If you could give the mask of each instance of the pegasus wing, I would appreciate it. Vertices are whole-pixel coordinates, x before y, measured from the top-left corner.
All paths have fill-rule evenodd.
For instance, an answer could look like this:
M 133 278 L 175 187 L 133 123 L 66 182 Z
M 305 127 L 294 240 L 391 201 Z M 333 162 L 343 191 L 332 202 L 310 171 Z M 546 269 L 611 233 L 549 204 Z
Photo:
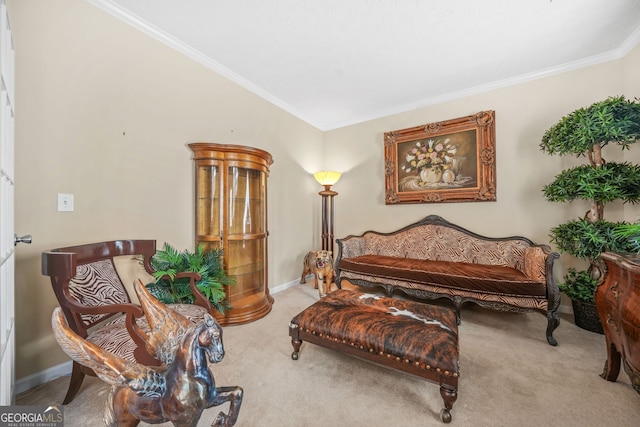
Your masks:
M 182 340 L 186 333 L 196 326 L 184 316 L 169 308 L 152 296 L 139 279 L 134 284 L 134 288 L 146 317 L 150 328 L 146 345 L 146 350 L 164 364 L 168 366 L 173 362 L 175 352 L 180 346 Z
M 93 370 L 100 379 L 112 385 L 119 386 L 127 386 L 133 389 L 138 394 L 149 396 L 161 395 L 166 388 L 165 378 L 160 372 L 135 362 L 128 361 L 103 349 L 91 342 L 84 339 L 70 329 L 60 307 L 56 307 L 52 316 L 52 326 L 54 335 L 60 346 L 73 360 Z

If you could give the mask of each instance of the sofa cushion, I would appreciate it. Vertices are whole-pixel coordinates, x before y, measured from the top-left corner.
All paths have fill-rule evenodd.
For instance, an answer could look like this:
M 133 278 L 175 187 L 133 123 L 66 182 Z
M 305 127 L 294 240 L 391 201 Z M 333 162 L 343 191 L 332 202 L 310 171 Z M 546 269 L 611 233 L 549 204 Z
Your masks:
M 546 288 L 544 283 L 530 279 L 522 272 L 514 268 L 504 266 L 428 260 L 395 257 L 380 255 L 363 255 L 357 257 L 340 259 L 338 267 L 343 272 L 354 272 L 367 275 L 427 284 L 435 284 L 450 288 L 496 294 L 546 298 Z

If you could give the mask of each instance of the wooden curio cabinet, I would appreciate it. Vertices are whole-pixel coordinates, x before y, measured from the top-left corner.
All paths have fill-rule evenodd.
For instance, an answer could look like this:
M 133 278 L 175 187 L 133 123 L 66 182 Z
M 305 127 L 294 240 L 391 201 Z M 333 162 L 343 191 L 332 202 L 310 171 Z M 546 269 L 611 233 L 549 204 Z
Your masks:
M 268 152 L 253 147 L 210 143 L 193 143 L 188 145 L 192 151 L 195 164 L 195 235 L 196 245 L 203 243 L 209 247 L 223 249 L 224 264 L 228 275 L 235 280 L 235 284 L 226 287 L 227 298 L 232 308 L 223 315 L 219 315 L 218 320 L 222 325 L 241 324 L 261 318 L 270 312 L 273 300 L 269 293 L 267 267 L 267 179 L 270 165 L 274 162 Z

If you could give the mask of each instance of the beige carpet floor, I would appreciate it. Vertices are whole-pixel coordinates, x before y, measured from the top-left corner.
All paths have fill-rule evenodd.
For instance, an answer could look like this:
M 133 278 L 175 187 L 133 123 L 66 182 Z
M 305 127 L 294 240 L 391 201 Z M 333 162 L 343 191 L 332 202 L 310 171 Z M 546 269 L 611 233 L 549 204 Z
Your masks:
M 545 338 L 546 318 L 540 313 L 513 314 L 492 312 L 470 304 L 464 306 L 460 327 L 460 380 L 458 398 L 452 409 L 452 426 L 640 426 L 640 395 L 631 388 L 629 379 L 623 371 L 616 382 L 605 381 L 600 376 L 606 357 L 604 336 L 583 330 L 575 326 L 570 315 L 562 315 L 561 325 L 554 334 L 559 344 L 556 348 L 548 345 Z M 276 294 L 272 312 L 260 320 L 244 325 L 224 327 L 225 358 L 221 363 L 211 366 L 217 385 L 241 385 L 245 394 L 237 425 L 253 427 L 322 426 L 440 426 L 439 413 L 443 405 L 437 385 L 306 343 L 302 347 L 299 361 L 292 360 L 288 325 L 291 318 L 318 299 L 317 292 L 308 284 L 297 286 Z M 99 379 L 87 378 L 75 400 L 64 407 L 65 427 L 101 426 L 103 409 L 108 389 Z M 68 377 L 62 377 L 17 396 L 18 405 L 45 405 L 60 404 L 68 386 Z M 197 426 L 210 426 L 217 412 L 229 410 L 226 405 L 206 410 Z

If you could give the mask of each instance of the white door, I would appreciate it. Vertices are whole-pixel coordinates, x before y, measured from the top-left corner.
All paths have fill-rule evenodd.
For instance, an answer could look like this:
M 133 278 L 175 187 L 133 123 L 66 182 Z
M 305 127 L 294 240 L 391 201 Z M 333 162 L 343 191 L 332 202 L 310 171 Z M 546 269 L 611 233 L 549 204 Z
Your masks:
M 0 0 L 0 125 L 0 405 L 10 405 L 14 403 L 13 391 L 14 387 L 15 332 L 14 297 L 14 192 L 14 117 L 13 113 L 14 97 L 14 52 L 13 45 L 6 7 L 6 0 Z

